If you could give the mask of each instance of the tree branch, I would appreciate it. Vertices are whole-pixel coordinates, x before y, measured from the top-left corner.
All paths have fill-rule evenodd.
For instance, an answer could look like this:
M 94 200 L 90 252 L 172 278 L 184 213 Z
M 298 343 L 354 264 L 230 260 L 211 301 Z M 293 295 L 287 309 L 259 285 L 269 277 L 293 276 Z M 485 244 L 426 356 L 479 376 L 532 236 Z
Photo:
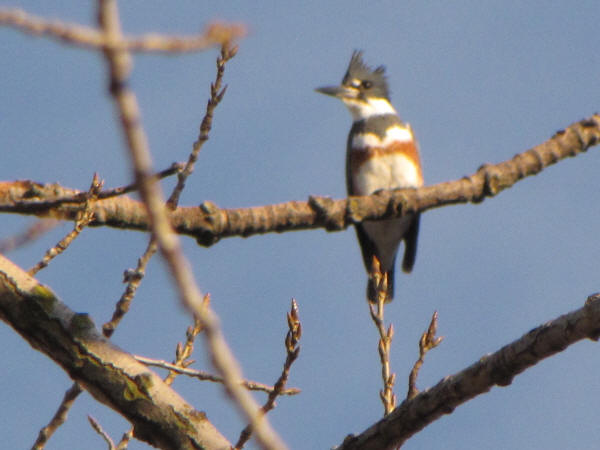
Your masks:
M 66 421 L 68 413 L 74 402 L 83 391 L 79 384 L 76 381 L 65 393 L 63 399 L 54 415 L 48 424 L 40 430 L 37 438 L 32 447 L 32 450 L 42 450 L 49 439 L 60 426 Z
M 298 307 L 295 299 L 292 299 L 290 312 L 287 313 L 288 329 L 285 340 L 286 354 L 286 359 L 284 363 L 282 372 L 274 386 L 273 390 L 269 394 L 267 400 L 264 404 L 261 409 L 262 414 L 266 414 L 274 408 L 276 404 L 275 402 L 277 397 L 285 394 L 285 387 L 288 380 L 291 367 L 295 360 L 298 358 L 300 350 L 299 341 L 302 334 L 302 328 L 298 312 Z M 252 426 L 250 424 L 243 429 L 235 446 L 235 450 L 241 450 L 250 438 L 253 432 Z
M 203 381 L 207 381 L 219 383 L 224 383 L 222 378 L 204 371 L 189 368 L 170 363 L 166 361 L 149 358 L 137 355 L 132 355 L 136 360 L 148 366 L 158 367 L 169 370 L 178 374 L 189 376 Z M 263 383 L 247 380 L 243 380 L 241 383 L 246 389 L 265 392 L 270 394 L 275 391 L 275 387 L 267 385 Z M 301 392 L 298 388 L 282 389 L 277 395 L 295 395 Z
M 154 33 L 136 37 L 126 37 L 118 41 L 112 41 L 103 33 L 96 29 L 77 24 L 70 24 L 59 21 L 50 21 L 28 13 L 20 9 L 10 9 L 0 8 L 0 25 L 11 26 L 24 33 L 36 36 L 44 36 L 59 40 L 72 45 L 90 49 L 99 49 L 126 50 L 136 52 L 166 52 L 170 53 L 195 52 L 226 43 L 242 37 L 246 34 L 245 28 L 242 24 L 211 23 L 201 33 L 190 36 L 171 36 Z
M 535 175 L 547 167 L 563 159 L 577 155 L 600 142 L 600 115 L 596 114 L 557 133 L 549 140 L 506 161 L 493 165 L 485 164 L 470 176 L 457 180 L 420 188 L 384 191 L 368 196 L 336 200 L 323 197 L 311 197 L 307 202 L 293 201 L 281 204 L 235 209 L 221 209 L 209 201 L 197 207 L 180 207 L 170 213 L 171 223 L 178 233 L 195 237 L 201 245 L 212 245 L 222 238 L 238 236 L 245 237 L 265 233 L 324 228 L 330 231 L 338 231 L 360 221 L 399 217 L 406 213 L 426 210 L 459 203 L 478 203 L 501 192 L 525 177 Z M 66 203 L 56 206 L 56 202 L 62 197 L 72 197 L 81 191 L 65 188 L 57 184 L 42 184 L 22 180 L 11 182 L 0 182 L 0 212 L 7 212 L 73 220 L 79 210 L 79 205 Z M 146 231 L 150 228 L 148 217 L 142 203 L 127 197 L 121 197 L 97 201 L 94 210 L 95 219 L 89 226 L 105 226 Z
M 141 122 L 139 106 L 135 93 L 130 89 L 127 82 L 132 65 L 129 53 L 121 50 L 105 49 L 104 54 L 110 75 L 109 90 L 115 104 L 129 153 L 136 182 L 151 225 L 152 234 L 171 273 L 183 306 L 199 320 L 205 332 L 208 352 L 214 366 L 222 377 L 226 391 L 239 409 L 253 426 L 257 440 L 264 449 L 283 449 L 287 447 L 270 425 L 267 419 L 260 415 L 258 405 L 252 397 L 240 384 L 242 373 L 222 334 L 218 318 L 207 305 L 203 304 L 201 294 L 195 280 L 189 263 L 183 254 L 179 240 L 172 230 L 167 209 L 160 185 L 152 177 L 152 163 L 146 134 Z M 98 22 L 109 41 L 118 41 L 123 39 L 116 0 L 98 0 Z M 224 43 L 223 54 L 230 47 Z
M 357 436 L 349 435 L 336 450 L 360 449 L 365 450 L 376 450 L 397 448 L 413 435 L 444 414 L 449 414 L 457 407 L 478 395 L 488 392 L 494 386 L 509 386 L 515 376 L 544 359 L 562 351 L 570 345 L 580 340 L 588 338 L 597 341 L 600 337 L 600 294 L 594 294 L 588 298 L 583 307 L 537 327 L 515 341 L 492 354 L 483 357 L 469 367 L 454 375 L 446 377 L 435 386 L 422 392 L 411 399 L 407 399 L 390 414 Z
M 166 449 L 229 449 L 230 444 L 205 417 L 204 413 L 197 411 L 161 380 L 161 378 L 131 356 L 111 343 L 100 334 L 87 314 L 75 313 L 59 300 L 54 293 L 4 257 L 0 256 L 0 318 L 12 327 L 28 341 L 30 345 L 55 361 L 68 373 L 71 378 L 82 385 L 93 397 L 121 414 L 134 425 L 136 438 Z

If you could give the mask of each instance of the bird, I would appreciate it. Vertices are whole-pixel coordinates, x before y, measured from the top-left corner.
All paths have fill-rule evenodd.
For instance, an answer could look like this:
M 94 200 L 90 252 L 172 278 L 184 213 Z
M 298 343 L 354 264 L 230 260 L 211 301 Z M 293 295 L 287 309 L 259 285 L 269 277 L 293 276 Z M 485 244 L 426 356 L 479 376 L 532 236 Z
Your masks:
M 373 69 L 364 63 L 362 51 L 354 50 L 349 65 L 340 85 L 320 87 L 315 91 L 341 100 L 349 110 L 353 121 L 347 140 L 346 169 L 346 183 L 348 196 L 366 196 L 381 190 L 401 188 L 417 188 L 424 185 L 418 145 L 410 125 L 402 121 L 392 104 L 384 66 L 379 66 Z M 415 263 L 420 221 L 420 213 L 411 213 L 400 218 L 356 223 L 355 227 L 365 267 L 369 276 L 367 286 L 367 299 L 372 303 L 378 303 L 379 291 L 377 277 L 373 276 L 374 255 L 379 262 L 381 275 L 387 277 L 387 288 L 385 292 L 385 302 L 392 301 L 394 294 L 394 272 L 395 262 L 400 243 L 404 240 L 404 251 L 402 266 L 403 272 L 410 273 Z

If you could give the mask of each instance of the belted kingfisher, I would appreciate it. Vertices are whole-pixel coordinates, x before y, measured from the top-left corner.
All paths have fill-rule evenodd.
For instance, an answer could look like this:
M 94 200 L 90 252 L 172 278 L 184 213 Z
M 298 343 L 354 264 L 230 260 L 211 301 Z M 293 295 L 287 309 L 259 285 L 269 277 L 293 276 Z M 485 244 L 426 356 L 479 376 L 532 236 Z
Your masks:
M 348 136 L 346 162 L 346 180 L 348 196 L 369 195 L 379 190 L 423 186 L 423 181 L 418 146 L 410 126 L 402 121 L 390 101 L 389 92 L 383 66 L 372 69 L 363 63 L 361 51 L 354 51 L 349 66 L 340 86 L 317 87 L 316 91 L 340 99 L 348 108 L 354 120 Z M 412 214 L 401 218 L 378 221 L 365 221 L 355 226 L 367 272 L 371 275 L 373 255 L 379 260 L 382 274 L 387 274 L 388 279 L 386 300 L 391 302 L 393 295 L 395 258 L 401 241 L 405 242 L 402 270 L 408 274 L 415 264 L 420 214 Z M 377 286 L 370 275 L 367 286 L 367 298 L 373 303 L 377 302 Z

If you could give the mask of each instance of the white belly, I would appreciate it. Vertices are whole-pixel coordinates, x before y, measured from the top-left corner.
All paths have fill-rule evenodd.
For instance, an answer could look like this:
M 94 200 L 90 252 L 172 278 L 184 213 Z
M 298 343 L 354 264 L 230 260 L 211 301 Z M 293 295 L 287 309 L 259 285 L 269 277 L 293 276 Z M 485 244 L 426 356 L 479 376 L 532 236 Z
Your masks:
M 390 189 L 408 187 L 418 187 L 420 184 L 419 174 L 413 162 L 403 154 L 392 154 L 366 160 L 352 177 L 353 195 L 368 195 L 380 189 Z
M 421 182 L 418 171 L 411 160 L 402 154 L 392 154 L 366 160 L 352 178 L 354 195 L 369 195 L 378 190 L 420 186 Z M 399 244 L 409 227 L 414 216 L 410 215 L 405 217 L 383 221 L 365 221 L 362 225 L 364 230 L 376 247 L 378 256 L 383 270 L 391 270 Z

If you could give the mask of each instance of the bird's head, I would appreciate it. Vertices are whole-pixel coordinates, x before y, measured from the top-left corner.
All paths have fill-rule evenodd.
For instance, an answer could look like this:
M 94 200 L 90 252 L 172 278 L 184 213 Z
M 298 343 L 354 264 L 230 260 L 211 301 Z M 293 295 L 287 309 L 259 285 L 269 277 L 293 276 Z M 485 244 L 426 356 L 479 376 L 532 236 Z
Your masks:
M 317 88 L 317 92 L 340 99 L 347 106 L 355 120 L 361 120 L 373 115 L 378 115 L 396 113 L 389 100 L 389 91 L 385 74 L 385 68 L 382 66 L 372 69 L 363 62 L 362 56 L 362 52 L 356 50 L 352 55 L 348 68 L 340 86 L 329 86 Z

